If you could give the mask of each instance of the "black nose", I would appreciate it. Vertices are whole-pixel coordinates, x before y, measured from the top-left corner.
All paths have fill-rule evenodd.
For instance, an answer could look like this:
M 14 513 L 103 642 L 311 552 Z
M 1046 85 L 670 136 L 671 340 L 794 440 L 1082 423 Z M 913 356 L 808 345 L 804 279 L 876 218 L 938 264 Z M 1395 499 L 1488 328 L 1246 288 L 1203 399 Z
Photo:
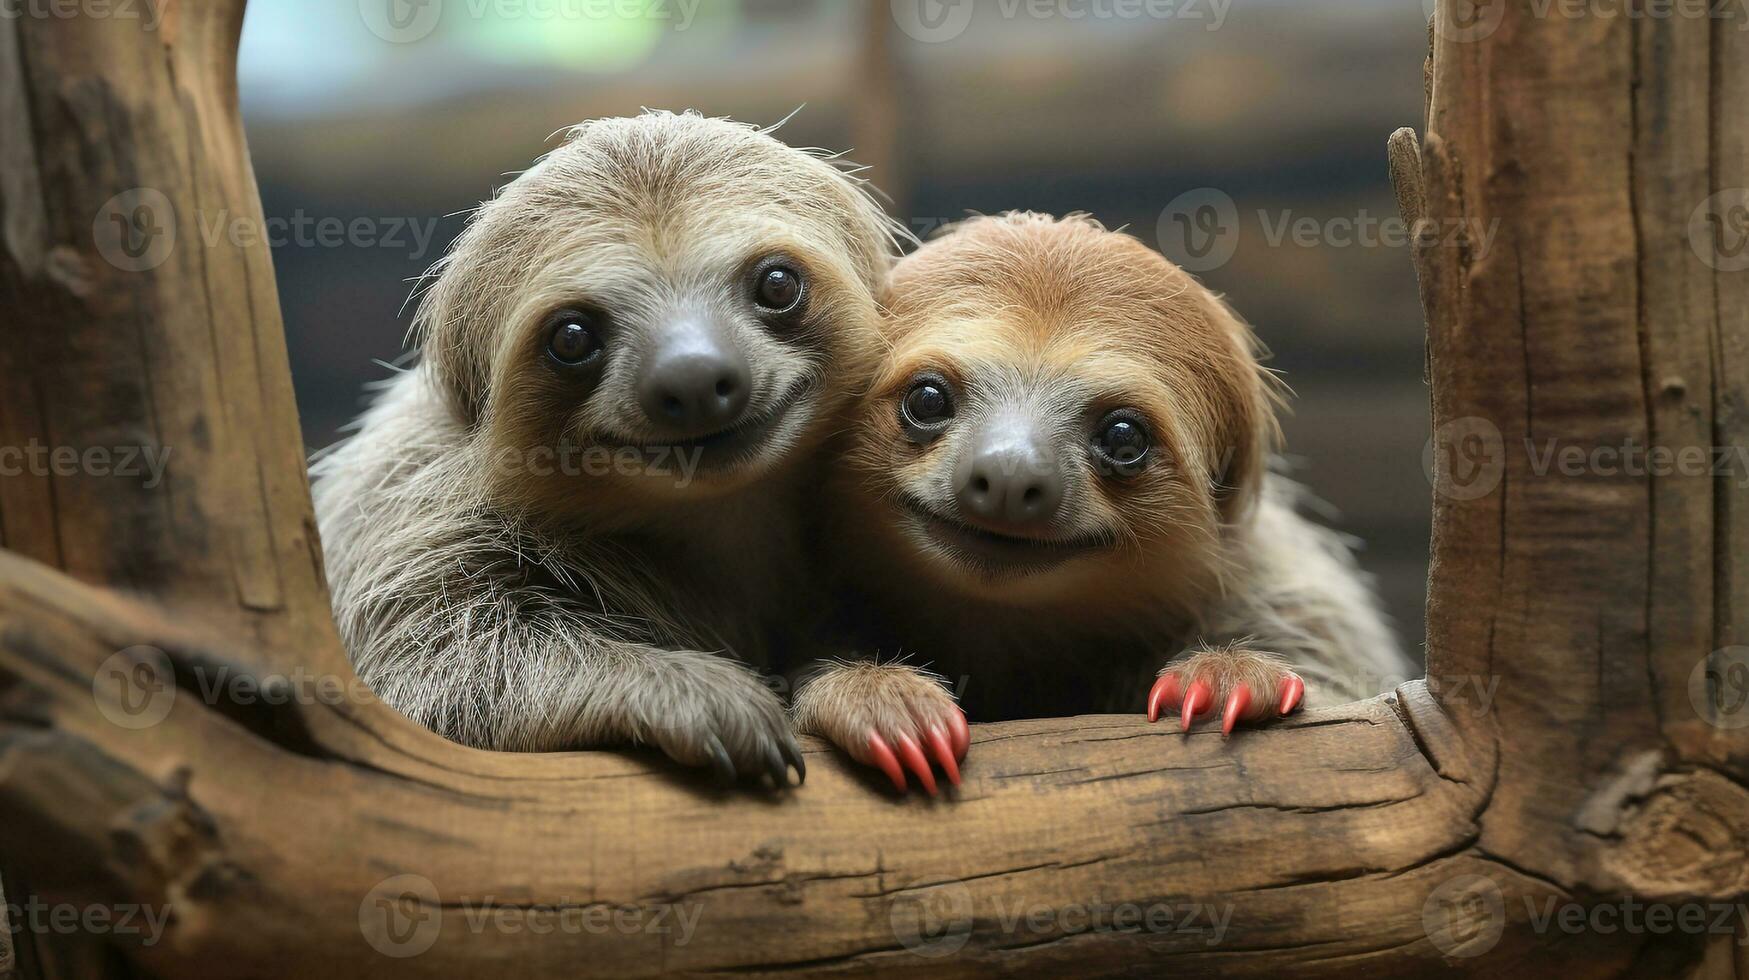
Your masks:
M 637 386 L 638 401 L 646 416 L 663 431 L 682 436 L 706 434 L 729 427 L 740 418 L 748 403 L 751 389 L 751 373 L 746 357 L 721 327 L 704 321 L 690 320 L 671 325 L 660 334 L 644 364 Z
M 1056 516 L 1064 497 L 1064 482 L 1046 437 L 1025 420 L 1009 419 L 991 425 L 978 435 L 958 466 L 956 495 L 962 510 L 971 518 L 1021 528 L 1035 528 L 1049 523 Z

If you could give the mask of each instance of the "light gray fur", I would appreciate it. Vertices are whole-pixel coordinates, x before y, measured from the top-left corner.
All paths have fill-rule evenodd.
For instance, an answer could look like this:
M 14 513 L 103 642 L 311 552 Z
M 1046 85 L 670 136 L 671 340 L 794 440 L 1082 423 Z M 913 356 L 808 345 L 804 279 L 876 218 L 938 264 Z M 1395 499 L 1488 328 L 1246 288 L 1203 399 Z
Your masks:
M 313 490 L 336 617 L 359 674 L 388 705 L 453 740 L 488 749 L 545 751 L 642 742 L 692 766 L 731 761 L 739 773 L 783 771 L 777 754 L 794 750 L 780 701 L 749 665 L 765 666 L 812 581 L 803 568 L 801 516 L 810 460 L 873 345 L 874 294 L 892 251 L 894 228 L 856 180 L 816 152 L 791 149 L 753 127 L 686 114 L 649 113 L 578 126 L 570 140 L 484 205 L 439 268 L 417 314 L 420 362 L 388 382 L 351 437 L 313 463 Z M 607 477 L 534 475 L 519 454 L 564 443 L 658 443 L 628 403 L 641 340 L 671 315 L 719 316 L 754 363 L 755 408 L 800 383 L 806 391 L 751 456 L 714 475 Z M 603 377 L 574 405 L 539 363 L 534 324 L 582 295 L 616 316 Z M 798 257 L 814 275 L 817 309 L 803 335 L 778 337 L 740 309 L 745 262 L 774 249 Z
M 360 675 L 384 701 L 410 718 L 457 741 L 483 748 L 532 751 L 632 742 L 658 745 L 681 761 L 702 765 L 705 737 L 716 732 L 727 746 L 759 741 L 782 717 L 777 700 L 753 671 L 721 656 L 723 624 L 759 616 L 751 597 L 721 594 L 707 585 L 691 596 L 682 591 L 683 576 L 662 577 L 658 551 L 633 551 L 629 538 L 547 534 L 480 505 L 479 474 L 488 464 L 435 390 L 428 369 L 421 367 L 397 376 L 362 421 L 361 432 L 316 462 L 314 489 L 337 620 Z M 735 635 L 739 653 L 757 660 L 756 635 Z M 748 569 L 749 592 L 776 573 Z M 774 505 L 764 526 L 782 528 L 787 517 Z
M 1214 601 L 1184 639 L 1187 648 L 1201 649 L 1239 643 L 1280 656 L 1307 681 L 1307 704 L 1337 704 L 1373 696 L 1419 674 L 1407 661 L 1380 608 L 1369 576 L 1358 567 L 1349 539 L 1302 514 L 1305 490 L 1274 472 L 1265 478 L 1262 501 L 1244 523 L 1225 530 L 1227 562 L 1235 571 L 1225 594 Z

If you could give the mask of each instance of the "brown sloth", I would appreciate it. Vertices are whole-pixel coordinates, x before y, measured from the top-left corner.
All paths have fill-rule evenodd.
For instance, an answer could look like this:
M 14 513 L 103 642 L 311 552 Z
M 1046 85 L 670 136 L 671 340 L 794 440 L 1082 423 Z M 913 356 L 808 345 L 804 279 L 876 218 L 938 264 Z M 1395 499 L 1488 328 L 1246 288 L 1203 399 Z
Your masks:
M 416 314 L 418 364 L 387 383 L 351 437 L 313 465 L 314 493 L 336 616 L 360 676 L 392 707 L 453 740 L 493 750 L 556 750 L 630 743 L 653 744 L 682 764 L 712 766 L 724 777 L 766 774 L 778 785 L 806 774 L 779 699 L 751 668 L 779 659 L 797 608 L 811 607 L 801 525 L 815 452 L 880 346 L 875 292 L 889 268 L 897 230 L 859 183 L 827 157 L 789 147 L 754 127 L 690 114 L 655 113 L 589 122 L 480 209 L 440 267 Z
M 1142 243 L 1084 218 L 1019 213 L 965 222 L 897 263 L 884 296 L 890 352 L 864 398 L 835 487 L 837 553 L 856 650 L 905 651 L 968 683 L 961 705 L 976 721 L 1108 711 L 1178 709 L 1184 727 L 1219 706 L 1223 729 L 1293 711 L 1305 698 L 1329 704 L 1371 695 L 1409 669 L 1343 539 L 1297 514 L 1294 486 L 1269 471 L 1278 396 L 1250 330 L 1218 297 Z M 825 736 L 862 763 L 880 767 L 903 792 L 907 769 L 933 794 L 930 756 L 957 784 L 965 718 L 939 677 L 903 663 L 832 662 L 803 685 L 793 706 L 800 730 Z

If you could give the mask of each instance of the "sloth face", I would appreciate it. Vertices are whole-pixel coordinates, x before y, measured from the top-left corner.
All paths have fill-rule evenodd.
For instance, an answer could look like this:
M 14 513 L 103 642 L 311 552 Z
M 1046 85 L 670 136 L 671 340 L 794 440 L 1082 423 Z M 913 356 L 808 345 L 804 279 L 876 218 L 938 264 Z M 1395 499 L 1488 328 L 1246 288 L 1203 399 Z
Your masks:
M 832 165 L 747 126 L 694 116 L 651 113 L 636 118 L 592 121 L 483 208 L 461 239 L 421 312 L 422 350 L 457 411 L 473 427 L 498 503 L 563 516 L 636 518 L 680 501 L 721 495 L 764 478 L 818 444 L 880 345 L 874 291 L 886 270 L 892 240 L 887 219 L 862 190 Z
M 645 244 L 600 244 L 584 255 L 558 260 L 535 276 L 519 312 L 518 339 L 500 358 L 493 422 L 503 439 L 520 445 L 568 447 L 580 469 L 593 457 L 599 479 L 638 484 L 655 497 L 718 491 L 751 482 L 812 445 L 835 397 L 830 387 L 846 388 L 847 336 L 873 323 L 870 309 L 844 317 L 845 299 L 824 294 L 860 293 L 859 284 L 836 281 L 830 265 L 779 221 L 759 221 L 739 235 L 726 229 L 658 253 Z
M 1253 490 L 1270 426 L 1268 401 L 1245 328 L 1189 277 L 1135 241 L 1083 220 L 1019 215 L 973 221 L 900 262 L 887 295 L 891 354 L 861 407 L 852 465 L 864 505 L 882 510 L 875 520 L 890 546 L 950 588 L 1007 602 L 1062 601 L 1110 606 L 1115 596 L 1157 597 L 1161 589 L 1211 576 L 1221 524 L 1239 515 Z

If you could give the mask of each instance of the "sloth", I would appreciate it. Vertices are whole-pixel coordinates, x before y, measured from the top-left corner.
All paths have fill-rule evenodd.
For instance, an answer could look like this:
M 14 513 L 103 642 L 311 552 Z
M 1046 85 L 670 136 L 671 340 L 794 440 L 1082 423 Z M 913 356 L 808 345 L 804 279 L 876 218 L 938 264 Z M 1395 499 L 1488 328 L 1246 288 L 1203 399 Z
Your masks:
M 903 793 L 907 770 L 930 793 L 937 791 L 931 761 L 956 785 L 967 745 L 966 712 L 979 721 L 1146 708 L 1148 720 L 1177 709 L 1184 729 L 1219 706 L 1222 732 L 1292 712 L 1303 703 L 1334 703 L 1369 696 L 1409 669 L 1344 539 L 1299 515 L 1297 487 L 1270 469 L 1280 396 L 1251 331 L 1223 301 L 1141 242 L 1087 218 L 1015 213 L 964 222 L 897 263 L 883 297 L 889 353 L 861 401 L 831 494 L 848 634 L 857 648 L 926 656 L 942 674 L 968 679 L 959 704 L 938 676 L 904 662 L 850 659 L 824 664 L 797 692 L 793 709 L 800 730 L 826 737 L 862 764 L 879 767 Z
M 896 251 L 897 230 L 857 177 L 825 154 L 788 147 L 761 129 L 687 112 L 589 121 L 477 211 L 423 294 L 413 325 L 418 362 L 386 383 L 350 437 L 313 464 L 313 491 L 337 621 L 359 674 L 389 706 L 454 741 L 492 750 L 541 751 L 640 743 L 724 777 L 806 778 L 781 700 L 754 670 L 779 663 L 814 583 L 801 558 L 814 459 L 881 344 L 875 295 Z

